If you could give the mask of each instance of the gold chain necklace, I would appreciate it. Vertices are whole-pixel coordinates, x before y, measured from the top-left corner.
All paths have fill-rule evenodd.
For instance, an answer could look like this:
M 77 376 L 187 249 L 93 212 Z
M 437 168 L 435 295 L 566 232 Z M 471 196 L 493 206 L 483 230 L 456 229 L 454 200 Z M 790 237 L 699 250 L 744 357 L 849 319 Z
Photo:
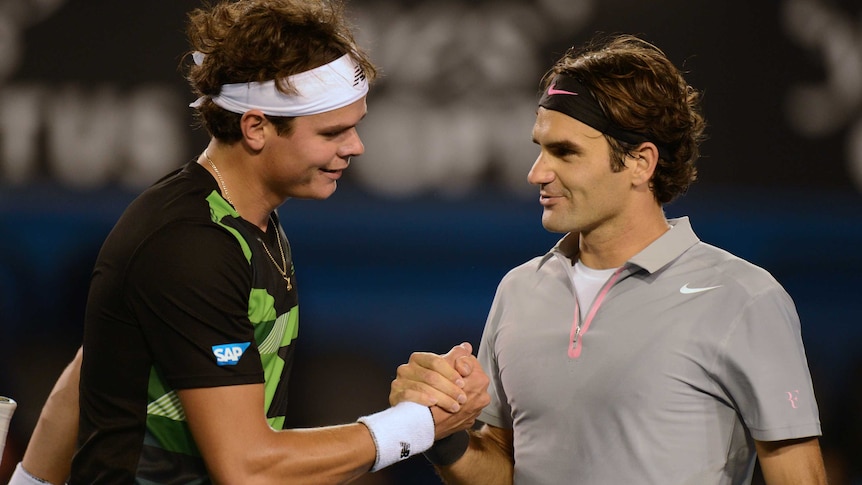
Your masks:
M 281 267 L 277 262 L 269 250 L 263 239 L 258 238 L 270 260 L 286 282 L 287 291 L 292 291 L 292 284 L 290 280 L 290 275 L 287 273 L 288 267 L 285 254 L 281 240 L 281 235 L 275 222 L 270 214 L 269 220 L 272 221 L 273 228 L 276 232 L 276 237 L 282 262 Z M 219 170 L 205 150 L 204 155 L 210 165 L 215 172 L 226 200 L 236 209 L 236 207 L 230 197 L 224 180 Z
M 227 201 L 235 208 L 234 204 L 228 193 L 226 185 L 219 170 L 212 160 L 209 156 L 207 151 L 205 148 L 204 155 L 208 162 L 216 174 L 222 190 Z
M 290 279 L 290 275 L 287 273 L 288 267 L 285 254 L 281 240 L 281 235 L 275 222 L 270 214 L 270 220 L 272 223 L 273 229 L 276 233 L 276 236 L 282 263 L 280 267 L 262 239 L 258 239 L 263 247 L 270 260 L 281 275 L 285 281 L 287 290 L 289 291 L 293 288 Z

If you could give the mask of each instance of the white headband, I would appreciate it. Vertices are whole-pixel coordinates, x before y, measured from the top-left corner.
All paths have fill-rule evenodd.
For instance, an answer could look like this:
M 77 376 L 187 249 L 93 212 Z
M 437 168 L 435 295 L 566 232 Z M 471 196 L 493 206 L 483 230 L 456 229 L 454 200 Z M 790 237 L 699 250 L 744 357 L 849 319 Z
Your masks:
M 242 114 L 252 109 L 260 109 L 265 115 L 284 117 L 306 116 L 331 111 L 348 105 L 360 99 L 367 94 L 369 88 L 367 78 L 360 65 L 349 55 L 345 55 L 327 64 L 289 77 L 289 82 L 296 90 L 297 94 L 286 95 L 277 89 L 275 81 L 228 84 L 222 86 L 219 94 L 210 97 L 215 104 L 226 110 L 236 113 Z M 203 60 L 203 55 L 196 51 L 192 57 L 199 66 Z M 189 105 L 198 108 L 207 97 L 203 96 Z

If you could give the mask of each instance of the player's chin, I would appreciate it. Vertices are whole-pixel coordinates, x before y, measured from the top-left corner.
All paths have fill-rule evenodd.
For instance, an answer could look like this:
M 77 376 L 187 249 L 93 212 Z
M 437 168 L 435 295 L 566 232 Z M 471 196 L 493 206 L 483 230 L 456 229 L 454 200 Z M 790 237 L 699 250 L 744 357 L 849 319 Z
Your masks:
M 316 188 L 313 192 L 313 195 L 309 198 L 317 200 L 323 200 L 328 198 L 336 191 L 337 187 L 337 181 L 333 180 Z
M 295 191 L 288 197 L 293 199 L 316 200 L 324 200 L 328 198 L 336 191 L 337 185 L 336 181 L 331 181 L 324 184 L 316 184 L 313 186 L 306 186 L 302 191 Z
M 568 224 L 566 224 L 562 221 L 555 217 L 551 211 L 546 210 L 543 214 L 542 219 L 542 224 L 545 229 L 550 232 L 555 233 L 566 233 L 572 231 Z

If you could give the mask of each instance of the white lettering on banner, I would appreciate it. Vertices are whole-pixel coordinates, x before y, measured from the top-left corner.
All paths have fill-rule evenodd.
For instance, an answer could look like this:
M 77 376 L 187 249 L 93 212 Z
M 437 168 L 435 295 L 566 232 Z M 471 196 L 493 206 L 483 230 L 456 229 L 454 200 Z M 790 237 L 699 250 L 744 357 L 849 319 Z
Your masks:
M 788 93 L 785 103 L 790 125 L 801 134 L 815 138 L 824 137 L 849 127 L 847 139 L 849 171 L 853 176 L 857 188 L 862 191 L 862 92 L 862 32 L 862 24 L 851 13 L 842 11 L 828 3 L 812 0 L 787 0 L 782 11 L 784 24 L 790 38 L 818 55 L 825 71 L 825 78 L 822 83 L 796 86 Z
M 497 185 L 516 194 L 532 195 L 534 191 L 526 181 L 527 172 L 539 152 L 529 139 L 535 117 L 537 80 L 546 68 L 535 54 L 543 44 L 574 33 L 591 19 L 595 0 L 544 0 L 537 2 L 474 3 L 442 1 L 405 5 L 401 2 L 374 2 L 352 13 L 359 25 L 359 43 L 370 47 L 374 58 L 385 70 L 369 100 L 369 116 L 359 128 L 367 149 L 360 162 L 351 168 L 361 185 L 373 192 L 392 197 L 406 197 L 430 193 L 455 198 L 461 197 L 480 186 Z
M 72 85 L 60 89 L 30 85 L 4 87 L 0 92 L 0 168 L 5 182 L 23 185 L 41 175 L 46 175 L 70 186 L 90 188 L 117 181 L 135 187 L 145 186 L 177 165 L 186 154 L 183 115 L 183 99 L 173 88 L 165 86 L 144 86 L 125 94 L 113 87 L 103 87 L 91 90 Z M 48 174 L 40 174 L 39 158 L 46 160 Z
M 184 117 L 188 109 L 185 105 L 186 97 L 175 91 L 155 86 L 149 86 L 136 89 L 130 97 L 128 103 L 128 129 L 131 135 L 127 139 L 128 163 L 120 178 L 121 182 L 130 185 L 138 186 L 144 183 L 149 184 L 166 174 L 171 169 L 180 165 L 186 156 L 188 128 Z
M 8 77 L 14 70 L 20 61 L 21 53 L 19 31 L 14 28 L 12 24 L 8 22 L 8 18 L 0 14 L 0 81 Z
M 20 184 L 29 180 L 36 171 L 37 157 L 39 153 L 39 141 L 38 137 L 41 120 L 41 104 L 43 96 L 40 88 L 35 86 L 10 88 L 0 91 L 0 161 L 3 179 L 11 184 Z
M 371 1 L 350 15 L 358 19 L 359 43 L 367 47 L 384 72 L 368 102 L 372 115 L 359 128 L 369 150 L 353 170 L 361 187 L 382 195 L 406 197 L 430 192 L 457 198 L 480 186 L 496 185 L 517 193 L 534 194 L 525 177 L 537 153 L 528 136 L 534 120 L 536 81 L 546 66 L 536 55 L 544 45 L 575 34 L 593 18 L 596 0 L 539 0 L 516 2 L 462 2 L 445 0 L 407 4 L 395 0 Z M 116 183 L 144 187 L 188 157 L 185 90 L 178 94 L 163 86 L 138 87 L 130 93 L 107 80 L 101 87 L 24 85 L 0 87 L 0 151 L 0 173 L 5 183 L 24 184 L 46 177 L 70 186 L 89 188 Z
M 21 42 L 22 32 L 29 26 L 37 23 L 53 14 L 67 0 L 4 0 L 0 8 L 0 84 L 15 70 L 23 54 Z
M 112 165 L 117 159 L 119 152 L 120 136 L 126 116 L 125 108 L 116 91 L 108 87 L 101 88 L 87 97 L 78 86 L 70 86 L 59 91 L 57 96 L 47 102 L 45 119 L 47 159 L 51 166 L 51 173 L 57 178 L 74 186 L 83 187 L 93 187 L 102 185 L 109 180 L 112 170 Z
M 411 102 L 391 96 L 369 100 L 369 111 L 375 114 L 364 121 L 360 129 L 367 150 L 360 163 L 351 168 L 363 186 L 377 193 L 392 197 L 403 197 L 435 191 L 444 196 L 456 198 L 464 195 L 481 184 L 489 183 L 489 173 L 492 181 L 516 194 L 532 195 L 534 191 L 526 180 L 526 174 L 539 152 L 528 139 L 534 121 L 535 99 L 522 92 L 506 94 L 507 106 L 475 106 L 470 104 L 410 107 Z
M 368 101 L 372 114 L 359 128 L 369 150 L 352 171 L 361 187 L 383 195 L 406 197 L 429 192 L 457 198 L 480 186 L 496 185 L 516 193 L 534 194 L 524 180 L 537 151 L 529 141 L 538 78 L 547 66 L 547 45 L 560 45 L 583 34 L 581 30 L 596 18 L 597 0 L 522 0 L 514 2 L 490 2 L 374 0 L 349 13 L 358 23 L 358 39 L 384 71 Z M 23 30 L 53 15 L 66 0 L 6 0 L 11 8 L 0 8 L 0 183 L 21 185 L 48 177 L 66 185 L 84 188 L 119 183 L 142 188 L 192 155 L 187 118 L 188 88 L 178 84 L 122 88 L 107 77 L 101 87 L 30 83 L 3 85 L 11 79 L 25 50 Z M 779 7 L 788 37 L 821 61 L 825 74 L 821 82 L 796 86 L 787 93 L 785 106 L 790 127 L 807 137 L 820 138 L 846 131 L 848 172 L 862 191 L 862 59 L 862 28 L 859 13 L 821 0 L 782 0 Z

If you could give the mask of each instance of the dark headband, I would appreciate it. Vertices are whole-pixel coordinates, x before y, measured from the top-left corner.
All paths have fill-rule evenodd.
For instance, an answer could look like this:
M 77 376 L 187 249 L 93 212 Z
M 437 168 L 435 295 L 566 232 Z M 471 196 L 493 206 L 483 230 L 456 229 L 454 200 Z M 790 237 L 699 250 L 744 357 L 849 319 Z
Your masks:
M 621 141 L 633 144 L 638 144 L 648 141 L 655 144 L 662 159 L 671 160 L 669 152 L 665 146 L 650 139 L 647 135 L 622 128 L 607 117 L 598 102 L 587 88 L 578 80 L 569 76 L 558 74 L 543 94 L 539 102 L 539 106 L 562 113 L 580 121 L 594 128 L 603 133 Z

